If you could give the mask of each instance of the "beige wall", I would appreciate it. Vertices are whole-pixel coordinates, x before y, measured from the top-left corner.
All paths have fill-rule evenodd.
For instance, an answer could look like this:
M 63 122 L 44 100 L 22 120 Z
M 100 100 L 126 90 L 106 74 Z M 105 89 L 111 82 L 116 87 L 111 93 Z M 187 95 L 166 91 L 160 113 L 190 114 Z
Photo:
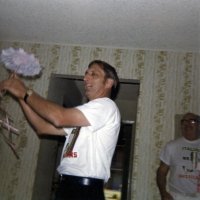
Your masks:
M 159 162 L 159 152 L 161 147 L 169 140 L 174 138 L 175 121 L 175 115 L 190 111 L 200 114 L 200 92 L 199 88 L 200 84 L 200 68 L 198 65 L 200 57 L 197 53 L 184 52 L 141 50 L 94 47 L 45 44 L 40 44 L 17 42 L 0 42 L 0 50 L 11 46 L 24 48 L 25 51 L 32 52 L 39 58 L 40 62 L 44 67 L 42 76 L 34 80 L 25 80 L 28 84 L 42 95 L 47 96 L 48 91 L 49 79 L 52 72 L 62 74 L 83 75 L 86 68 L 89 62 L 94 59 L 101 59 L 106 61 L 115 66 L 121 79 L 134 79 L 140 81 L 140 92 L 137 117 L 136 130 L 136 139 L 133 172 L 133 177 L 132 200 L 155 200 L 159 199 L 158 191 L 156 186 L 155 177 L 155 172 Z M 20 129 L 20 136 L 14 138 L 20 159 L 18 160 L 4 141 L 0 133 L 0 198 L 3 200 L 31 200 L 34 181 L 34 176 L 37 164 L 37 157 L 40 145 L 40 141 L 28 125 L 16 102 L 10 97 L 6 95 L 1 102 L 1 106 L 5 108 L 13 118 L 16 127 Z M 9 76 L 7 72 L 1 65 L 0 80 Z

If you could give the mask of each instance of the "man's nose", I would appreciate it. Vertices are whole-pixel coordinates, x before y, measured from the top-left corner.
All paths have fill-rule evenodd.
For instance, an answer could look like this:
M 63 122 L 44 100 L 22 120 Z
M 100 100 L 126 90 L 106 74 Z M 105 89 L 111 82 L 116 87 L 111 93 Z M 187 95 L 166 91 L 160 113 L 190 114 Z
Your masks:
M 89 74 L 85 74 L 84 78 L 82 79 L 85 81 L 86 81 L 90 80 L 91 76 Z
M 83 81 L 87 81 L 87 77 L 86 74 L 83 78 Z

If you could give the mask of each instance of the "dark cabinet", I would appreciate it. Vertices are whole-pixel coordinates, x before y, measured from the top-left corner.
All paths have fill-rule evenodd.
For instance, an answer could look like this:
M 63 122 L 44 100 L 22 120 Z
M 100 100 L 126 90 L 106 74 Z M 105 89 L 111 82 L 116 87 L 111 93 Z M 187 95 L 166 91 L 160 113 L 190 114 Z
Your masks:
M 131 178 L 131 171 L 132 164 L 131 166 L 133 150 L 131 145 L 134 138 L 133 128 L 134 122 L 132 121 L 122 121 L 118 140 L 114 155 L 112 160 L 111 169 L 111 177 L 105 186 L 105 192 L 106 200 L 125 200 L 127 199 L 129 195 L 129 191 L 131 183 L 130 184 Z

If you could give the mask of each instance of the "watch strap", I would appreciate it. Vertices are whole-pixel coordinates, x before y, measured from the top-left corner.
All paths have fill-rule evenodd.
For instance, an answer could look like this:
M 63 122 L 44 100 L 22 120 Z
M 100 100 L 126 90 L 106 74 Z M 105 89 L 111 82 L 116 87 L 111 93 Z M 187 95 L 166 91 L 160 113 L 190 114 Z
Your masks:
M 34 90 L 28 89 L 25 94 L 24 99 L 25 103 L 27 103 L 28 97 L 30 97 L 32 95 L 33 91 Z

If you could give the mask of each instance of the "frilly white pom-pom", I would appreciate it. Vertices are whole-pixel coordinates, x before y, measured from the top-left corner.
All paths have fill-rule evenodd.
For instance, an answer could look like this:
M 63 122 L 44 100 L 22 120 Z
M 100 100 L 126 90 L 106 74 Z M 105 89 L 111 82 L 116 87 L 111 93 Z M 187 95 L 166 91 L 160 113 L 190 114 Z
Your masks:
M 33 76 L 38 75 L 41 71 L 42 69 L 39 63 L 38 59 L 36 59 L 34 55 L 26 53 L 22 48 L 16 49 L 14 49 L 10 47 L 10 48 L 3 50 L 2 51 L 0 58 L 1 60 L 4 64 L 7 69 L 18 74 L 25 76 Z

